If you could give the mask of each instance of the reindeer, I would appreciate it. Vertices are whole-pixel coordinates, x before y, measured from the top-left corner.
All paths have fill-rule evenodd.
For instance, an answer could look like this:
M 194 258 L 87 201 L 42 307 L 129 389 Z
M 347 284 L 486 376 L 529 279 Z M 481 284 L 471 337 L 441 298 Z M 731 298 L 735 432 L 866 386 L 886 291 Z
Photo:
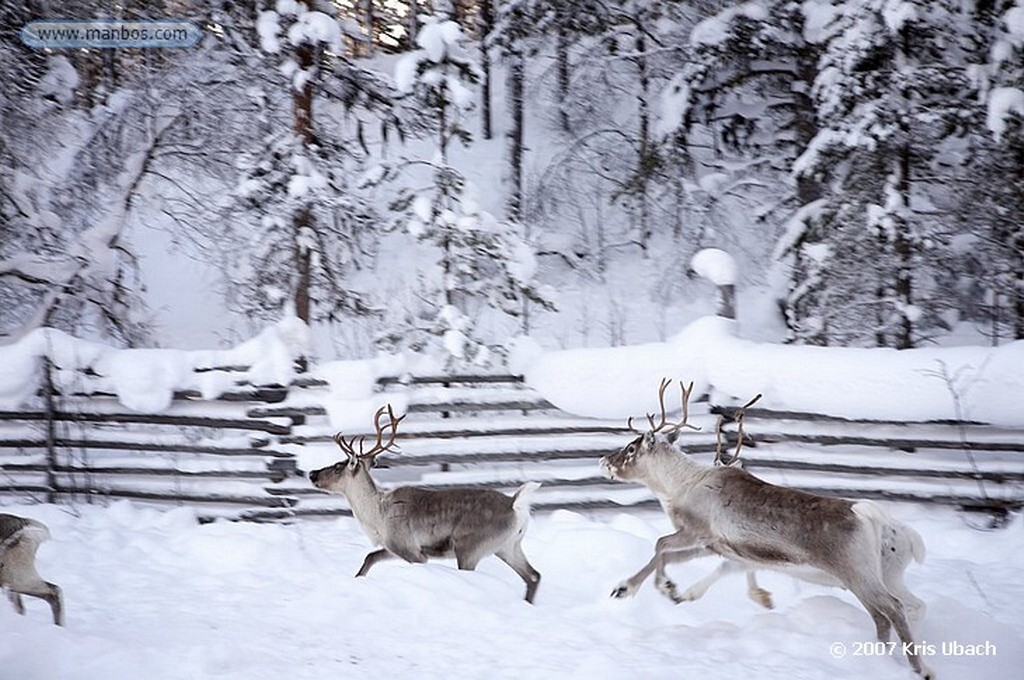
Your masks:
M 713 572 L 688 588 L 682 595 L 678 595 L 674 585 L 670 581 L 671 591 L 664 593 L 678 604 L 687 601 L 694 601 L 702 597 L 713 584 L 725 575 L 738 571 L 745 571 L 747 582 L 747 593 L 749 598 L 766 609 L 774 608 L 771 593 L 758 585 L 756 578 L 756 571 L 736 562 L 724 560 Z M 638 572 L 618 585 L 611 593 L 612 597 L 621 598 L 633 596 L 642 584 L 656 568 L 657 554 Z M 666 426 L 664 394 L 670 382 L 663 379 L 659 387 L 658 396 L 662 413 L 661 422 L 655 426 L 653 415 L 649 413 L 647 417 L 653 431 L 658 432 Z M 679 426 L 672 431 L 676 436 L 683 428 L 700 429 L 686 423 L 688 416 L 688 401 L 693 388 L 692 381 L 688 387 L 681 384 L 682 391 L 683 419 Z M 718 437 L 718 446 L 716 452 L 716 463 L 722 461 L 721 444 L 721 418 L 715 431 Z M 643 434 L 633 426 L 631 416 L 627 421 L 628 428 L 636 434 Z M 671 519 L 672 514 L 664 499 L 659 498 L 663 508 Z M 676 553 L 667 556 L 670 562 Z M 743 408 L 749 407 L 756 399 Z
M 675 584 L 665 575 L 666 565 L 714 554 L 729 560 L 717 575 L 740 569 L 773 569 L 815 582 L 845 587 L 853 593 L 872 617 L 879 641 L 887 641 L 894 626 L 913 669 L 922 676 L 933 677 L 918 657 L 907 616 L 920 613 L 924 605 L 905 588 L 901 574 L 911 558 L 923 561 L 924 549 L 920 536 L 911 528 L 891 518 L 876 503 L 820 496 L 770 484 L 733 465 L 706 466 L 698 463 L 674 447 L 675 438 L 686 425 L 689 390 L 683 386 L 683 419 L 677 424 L 667 424 L 663 396 L 669 382 L 666 378 L 659 389 L 661 420 L 657 425 L 653 416 L 648 414 L 649 428 L 620 450 L 601 459 L 602 470 L 609 478 L 643 483 L 659 498 L 676 531 L 657 540 L 654 559 L 619 588 L 634 589 L 654 570 L 658 590 L 677 603 L 689 598 L 677 596 Z M 715 573 L 700 583 L 708 585 L 717 577 Z M 736 456 L 742 443 L 742 430 Z
M 525 557 L 521 544 L 530 515 L 529 497 L 541 484 L 534 482 L 526 483 L 510 497 L 495 490 L 464 488 L 460 489 L 432 490 L 405 486 L 386 491 L 379 490 L 368 471 L 377 456 L 393 447 L 398 424 L 405 416 L 396 418 L 391 405 L 379 408 L 373 417 L 377 440 L 367 452 L 363 450 L 364 438 L 358 438 L 359 452 L 355 451 L 356 437 L 345 440 L 339 432 L 333 439 L 345 455 L 345 459 L 333 465 L 310 472 L 309 479 L 317 488 L 346 497 L 357 520 L 372 543 L 382 547 L 368 554 L 356 576 L 364 576 L 377 562 L 398 557 L 412 563 L 424 563 L 430 558 L 454 557 L 460 570 L 474 570 L 481 559 L 493 554 L 512 568 L 526 583 L 525 601 L 533 602 L 541 577 Z M 386 410 L 389 421 L 386 425 L 380 422 Z M 390 435 L 384 444 L 384 433 L 390 429 Z
M 17 612 L 24 615 L 25 609 L 21 595 L 25 595 L 40 598 L 50 605 L 55 625 L 64 626 L 62 591 L 57 585 L 42 580 L 35 568 L 35 556 L 39 544 L 51 537 L 47 528 L 42 522 L 8 514 L 0 514 L 0 586 L 7 591 L 8 598 Z

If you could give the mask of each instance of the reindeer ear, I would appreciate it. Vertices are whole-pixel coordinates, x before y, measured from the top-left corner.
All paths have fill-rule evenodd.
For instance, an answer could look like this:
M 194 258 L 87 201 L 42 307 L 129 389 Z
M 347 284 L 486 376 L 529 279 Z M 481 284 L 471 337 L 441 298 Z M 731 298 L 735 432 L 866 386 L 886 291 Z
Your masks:
M 674 444 L 677 440 L 682 429 L 674 429 L 667 433 L 666 434 L 666 438 L 669 443 Z

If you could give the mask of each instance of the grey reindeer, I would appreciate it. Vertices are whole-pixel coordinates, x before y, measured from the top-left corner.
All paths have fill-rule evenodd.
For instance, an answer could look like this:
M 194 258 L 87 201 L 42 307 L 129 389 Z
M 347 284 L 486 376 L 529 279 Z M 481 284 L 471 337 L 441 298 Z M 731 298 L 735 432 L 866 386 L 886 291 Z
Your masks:
M 483 558 L 493 554 L 511 567 L 526 583 L 525 601 L 533 603 L 541 576 L 528 561 L 521 544 L 530 516 L 529 496 L 541 485 L 535 482 L 526 483 L 511 496 L 493 490 L 466 488 L 434 490 L 405 486 L 383 491 L 378 488 L 369 471 L 376 457 L 394 445 L 398 424 L 405 416 L 396 418 L 391 405 L 378 409 L 374 416 L 376 442 L 364 452 L 364 439 L 353 437 L 347 440 L 339 433 L 333 439 L 345 455 L 344 460 L 309 473 L 309 480 L 319 489 L 345 496 L 361 528 L 373 544 L 382 547 L 367 554 L 356 576 L 364 576 L 376 563 L 397 557 L 411 563 L 423 563 L 432 558 L 455 558 L 459 569 L 472 571 Z M 381 423 L 386 411 L 388 423 Z M 389 429 L 387 443 L 383 439 Z
M 55 625 L 64 625 L 63 601 L 61 590 L 57 585 L 44 581 L 36 571 L 35 558 L 39 544 L 50 538 L 49 530 L 42 522 L 9 514 L 0 514 L 0 585 L 7 593 L 8 597 L 18 614 L 26 614 L 21 595 L 32 596 L 46 601 L 50 605 Z
M 648 415 L 651 427 L 620 450 L 601 459 L 602 472 L 613 479 L 643 483 L 658 497 L 676 531 L 658 539 L 653 560 L 619 588 L 629 594 L 654 570 L 657 589 L 678 603 L 686 598 L 677 595 L 675 585 L 665 574 L 666 565 L 715 554 L 729 561 L 727 566 L 701 583 L 706 585 L 718 575 L 733 570 L 773 569 L 808 581 L 844 587 L 853 593 L 874 620 L 878 640 L 886 643 L 894 626 L 913 669 L 924 677 L 935 678 L 919 657 L 908 620 L 923 612 L 923 603 L 908 591 L 901 576 L 911 557 L 921 562 L 924 556 L 923 542 L 916 531 L 892 518 L 876 503 L 820 496 L 770 484 L 735 466 L 709 466 L 696 462 L 673 445 L 676 437 L 686 423 L 687 388 L 683 388 L 683 420 L 677 424 L 666 424 L 663 395 L 669 381 L 664 379 L 658 393 L 662 411 L 660 424 Z

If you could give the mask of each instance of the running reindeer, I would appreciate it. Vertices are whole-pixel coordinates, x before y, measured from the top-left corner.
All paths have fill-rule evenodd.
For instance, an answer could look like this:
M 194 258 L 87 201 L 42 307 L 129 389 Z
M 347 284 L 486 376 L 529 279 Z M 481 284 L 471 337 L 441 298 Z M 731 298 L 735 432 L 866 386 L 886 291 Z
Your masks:
M 510 497 L 495 490 L 465 488 L 459 489 L 431 490 L 405 486 L 388 491 L 379 490 L 369 472 L 376 457 L 394 446 L 398 424 L 405 416 L 395 418 L 391 405 L 378 409 L 374 416 L 376 440 L 369 450 L 364 451 L 364 437 L 344 439 L 340 433 L 333 438 L 346 458 L 335 464 L 309 473 L 310 480 L 317 488 L 345 496 L 364 532 L 374 545 L 382 547 L 368 554 L 356 576 L 364 576 L 377 562 L 398 557 L 412 563 L 424 563 L 430 558 L 454 557 L 460 570 L 474 570 L 480 560 L 493 554 L 510 566 L 526 583 L 525 601 L 532 603 L 541 578 L 526 558 L 521 545 L 530 514 L 529 496 L 541 485 L 535 482 L 526 483 Z M 386 410 L 388 422 L 381 424 Z
M 732 463 L 738 458 L 743 436 L 741 427 L 737 449 L 730 464 L 710 466 L 699 464 L 674 446 L 675 439 L 687 424 L 689 389 L 682 386 L 682 420 L 674 425 L 665 419 L 664 392 L 670 382 L 666 378 L 659 387 L 660 423 L 648 414 L 649 428 L 619 451 L 601 458 L 602 472 L 614 479 L 644 483 L 658 498 L 677 531 L 658 539 L 653 560 L 619 587 L 612 595 L 632 594 L 653 570 L 659 591 L 677 602 L 699 597 L 716 578 L 729 571 L 746 570 L 751 591 L 759 591 L 753 578 L 753 569 L 773 569 L 816 583 L 843 586 L 852 592 L 872 616 L 879 641 L 887 641 L 894 626 L 912 666 L 922 676 L 933 677 L 918 657 L 908 621 L 923 611 L 923 603 L 908 591 L 901 577 L 910 559 L 923 560 L 925 548 L 917 532 L 890 517 L 876 503 L 818 496 L 764 482 Z M 664 570 L 668 564 L 683 562 L 706 555 L 719 555 L 728 561 L 681 598 Z M 771 603 L 766 590 L 752 593 L 753 598 Z M 742 413 L 756 398 L 740 409 L 738 421 L 742 424 Z M 722 458 L 719 444 L 717 462 Z
M 62 592 L 57 585 L 45 581 L 38 575 L 35 564 L 35 557 L 39 544 L 51 537 L 47 527 L 39 521 L 8 514 L 0 514 L 0 586 L 7 591 L 8 597 L 18 614 L 26 614 L 21 595 L 25 595 L 39 598 L 47 602 L 50 606 L 55 624 L 62 626 L 64 622 Z

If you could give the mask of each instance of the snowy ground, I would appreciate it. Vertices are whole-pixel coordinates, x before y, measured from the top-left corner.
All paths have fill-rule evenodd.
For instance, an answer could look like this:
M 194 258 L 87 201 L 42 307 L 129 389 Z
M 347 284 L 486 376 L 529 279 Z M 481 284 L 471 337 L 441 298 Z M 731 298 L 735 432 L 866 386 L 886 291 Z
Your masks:
M 523 547 L 543 576 L 535 607 L 522 602 L 522 581 L 492 557 L 474 573 L 461 573 L 446 561 L 419 566 L 385 562 L 364 579 L 352 578 L 369 546 L 352 520 L 306 521 L 291 525 L 196 524 L 189 510 L 166 511 L 120 502 L 108 507 L 19 506 L 3 509 L 46 521 L 54 535 L 37 556 L 42 575 L 64 587 L 68 627 L 53 627 L 46 604 L 33 600 L 24 619 L 0 602 L 0 679 L 13 680 L 144 678 L 515 678 L 915 678 L 902 656 L 853 656 L 857 643 L 871 641 L 873 624 L 849 594 L 763 572 L 760 583 L 774 592 L 777 609 L 767 612 L 746 599 L 741 575 L 723 579 L 699 602 L 673 606 L 647 583 L 635 599 L 620 601 L 607 597 L 614 586 L 648 559 L 655 538 L 669 527 L 656 512 L 584 516 L 564 511 L 536 516 Z M 1018 608 L 1024 599 L 1024 524 L 1019 516 L 1006 529 L 984 532 L 972 529 L 952 510 L 893 504 L 890 511 L 922 532 L 929 549 L 928 560 L 907 570 L 907 583 L 930 607 L 916 635 L 934 649 L 927 661 L 940 678 L 1018 679 L 1024 663 L 1024 620 Z M 996 655 L 970 658 L 944 654 L 942 643 L 991 644 Z M 716 562 L 704 561 L 672 568 L 681 586 L 707 573 Z M 839 659 L 829 651 L 839 641 L 848 653 Z

